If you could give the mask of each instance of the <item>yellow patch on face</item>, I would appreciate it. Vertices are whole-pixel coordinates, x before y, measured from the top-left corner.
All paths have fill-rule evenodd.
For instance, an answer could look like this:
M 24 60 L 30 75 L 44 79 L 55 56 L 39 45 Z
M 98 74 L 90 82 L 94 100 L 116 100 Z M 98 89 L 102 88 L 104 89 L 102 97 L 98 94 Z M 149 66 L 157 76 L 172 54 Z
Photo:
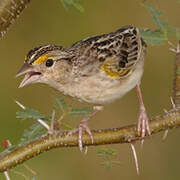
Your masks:
M 47 60 L 49 56 L 48 54 L 45 54 L 41 56 L 36 60 L 35 60 L 33 64 L 37 65 L 40 64 L 41 64 Z
M 127 68 L 120 68 L 122 69 L 118 70 L 115 64 L 115 61 L 110 60 L 112 61 L 107 61 L 100 66 L 102 67 L 100 67 L 102 71 L 104 71 L 108 77 L 115 79 L 120 78 L 122 78 L 128 75 L 129 75 L 129 74 L 131 71 L 131 69 Z

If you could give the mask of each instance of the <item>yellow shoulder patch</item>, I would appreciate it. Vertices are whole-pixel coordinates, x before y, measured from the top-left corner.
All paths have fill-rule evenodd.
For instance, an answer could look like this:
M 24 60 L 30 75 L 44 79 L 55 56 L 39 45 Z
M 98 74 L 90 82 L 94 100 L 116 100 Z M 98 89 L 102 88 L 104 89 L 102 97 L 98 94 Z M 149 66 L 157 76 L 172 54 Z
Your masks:
M 48 54 L 45 54 L 41 56 L 36 60 L 35 60 L 33 64 L 38 65 L 36 64 L 41 64 L 45 61 L 46 61 L 49 56 Z
M 111 61 L 107 61 L 102 64 L 100 68 L 101 68 L 101 70 L 105 72 L 107 76 L 114 79 L 123 78 L 129 75 L 130 74 L 132 69 L 130 68 L 121 68 L 119 71 L 115 65 L 114 61 L 112 59 Z
M 111 66 L 112 64 L 112 62 L 110 61 L 106 61 L 108 62 L 103 63 L 100 68 L 101 68 L 101 70 L 105 72 L 107 76 L 109 76 L 111 78 L 116 78 L 114 79 L 119 78 L 119 76 L 118 72 L 114 71 Z

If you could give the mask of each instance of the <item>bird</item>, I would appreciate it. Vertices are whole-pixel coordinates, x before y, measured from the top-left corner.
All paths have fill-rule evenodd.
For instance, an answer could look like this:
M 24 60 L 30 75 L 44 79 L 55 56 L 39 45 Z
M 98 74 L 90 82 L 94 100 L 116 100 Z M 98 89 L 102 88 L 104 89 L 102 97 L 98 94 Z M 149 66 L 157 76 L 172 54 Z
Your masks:
M 141 38 L 139 28 L 129 25 L 121 28 L 113 32 L 84 39 L 77 42 L 66 48 L 62 46 L 51 44 L 40 46 L 30 50 L 27 54 L 23 65 L 18 72 L 16 76 L 26 75 L 20 84 L 19 88 L 32 84 L 39 83 L 47 84 L 65 95 L 70 96 L 76 99 L 93 105 L 93 112 L 88 117 L 81 120 L 78 127 L 68 133 L 68 135 L 78 132 L 78 142 L 81 152 L 83 147 L 82 140 L 83 133 L 88 133 L 93 143 L 93 137 L 91 131 L 88 126 L 89 119 L 102 109 L 101 108 L 106 104 L 111 103 L 123 97 L 129 91 L 136 87 L 139 103 L 139 114 L 137 130 L 143 140 L 146 134 L 150 135 L 151 133 L 149 125 L 149 120 L 143 100 L 140 85 L 144 69 L 144 62 L 147 46 L 144 40 Z

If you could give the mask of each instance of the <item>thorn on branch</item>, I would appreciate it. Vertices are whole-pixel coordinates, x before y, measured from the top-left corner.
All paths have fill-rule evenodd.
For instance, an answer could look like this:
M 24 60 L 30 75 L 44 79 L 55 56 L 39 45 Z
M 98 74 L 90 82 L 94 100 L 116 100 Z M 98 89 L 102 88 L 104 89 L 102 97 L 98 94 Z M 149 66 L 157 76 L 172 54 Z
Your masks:
M 172 97 L 170 97 L 171 102 L 173 110 L 174 109 L 176 109 L 176 106 Z
M 38 122 L 49 131 L 50 128 L 48 124 L 41 119 L 37 119 Z
M 19 102 L 15 100 L 15 102 L 18 106 L 24 110 L 27 108 Z
M 37 119 L 37 123 L 38 122 L 49 131 L 50 128 L 48 124 L 41 119 Z M 15 100 L 15 102 L 18 106 L 24 110 L 26 110 L 26 107 L 19 102 Z
M 37 172 L 36 172 L 25 163 L 23 164 L 26 169 L 34 175 L 37 175 Z
M 179 54 L 180 52 L 180 41 L 177 45 L 176 47 L 173 43 L 172 44 L 169 40 L 168 43 L 171 47 L 172 45 L 172 48 L 169 48 L 169 50 L 177 54 Z
M 164 142 L 167 137 L 169 130 L 168 129 L 166 130 L 165 131 L 163 135 L 162 139 Z
M 137 174 L 139 175 L 139 168 L 137 156 L 134 144 L 134 142 L 130 142 L 131 147 L 133 154 L 133 155 L 135 162 Z
M 7 171 L 4 172 L 4 173 L 6 180 L 10 180 L 10 178 Z

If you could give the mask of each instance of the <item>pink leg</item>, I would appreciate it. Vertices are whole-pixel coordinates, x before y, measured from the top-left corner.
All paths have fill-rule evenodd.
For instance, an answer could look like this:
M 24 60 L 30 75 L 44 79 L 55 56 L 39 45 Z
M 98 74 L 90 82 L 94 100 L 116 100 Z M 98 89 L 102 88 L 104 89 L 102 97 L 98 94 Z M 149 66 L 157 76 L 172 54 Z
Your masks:
M 80 151 L 82 152 L 83 148 L 82 140 L 82 136 L 84 132 L 88 133 L 88 134 L 90 137 L 93 145 L 93 136 L 90 129 L 89 128 L 87 124 L 88 122 L 92 117 L 93 116 L 98 112 L 103 109 L 102 108 L 101 106 L 95 106 L 94 109 L 94 111 L 86 118 L 81 121 L 78 127 L 79 128 L 77 128 L 73 130 L 68 132 L 67 136 L 71 135 L 78 132 L 78 142 Z
M 140 112 L 138 120 L 138 133 L 142 136 L 140 137 L 144 138 L 147 131 L 148 135 L 151 135 L 151 133 L 149 125 L 149 119 L 147 115 L 145 107 L 143 102 L 140 86 L 138 85 L 136 85 L 136 88 L 139 101 L 140 107 Z M 142 139 L 142 143 L 143 145 L 143 141 Z

